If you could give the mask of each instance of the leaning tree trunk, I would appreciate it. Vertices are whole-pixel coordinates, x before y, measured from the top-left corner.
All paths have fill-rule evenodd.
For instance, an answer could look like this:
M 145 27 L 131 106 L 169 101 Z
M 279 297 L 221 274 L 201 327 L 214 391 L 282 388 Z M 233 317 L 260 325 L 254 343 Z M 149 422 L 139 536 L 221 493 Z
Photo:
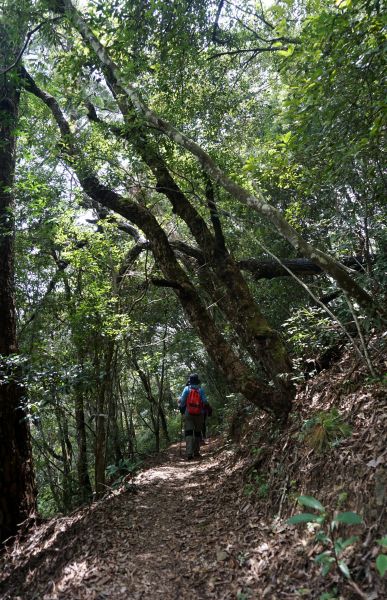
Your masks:
M 155 438 L 155 448 L 157 454 L 160 450 L 160 415 L 159 396 L 157 400 L 152 391 L 151 378 L 150 374 L 148 370 L 146 372 L 142 370 L 135 356 L 133 356 L 132 361 L 133 365 L 139 376 L 143 386 L 149 405 L 149 412 L 152 425 L 151 430 Z
M 262 366 L 268 378 L 281 393 L 291 393 L 292 384 L 289 377 L 283 376 L 291 372 L 291 363 L 280 335 L 272 329 L 258 307 L 236 262 L 227 250 L 213 196 L 211 181 L 207 186 L 208 193 L 207 197 L 214 231 L 214 236 L 203 218 L 190 202 L 171 174 L 164 160 L 149 140 L 146 130 L 138 124 L 133 114 L 133 107 L 126 102 L 115 82 L 106 71 L 107 81 L 117 101 L 127 127 L 121 128 L 117 127 L 113 128 L 115 134 L 131 143 L 155 177 L 157 191 L 164 194 L 172 204 L 173 212 L 183 219 L 194 237 L 201 251 L 200 276 L 206 280 L 205 290 L 230 322 L 240 339 L 244 349 L 248 352 L 255 363 Z M 90 111 L 91 120 L 100 122 L 95 112 Z
M 85 160 L 82 152 L 55 98 L 38 88 L 30 76 L 24 72 L 26 88 L 36 95 L 50 108 L 62 134 L 64 159 L 75 169 L 84 192 L 97 202 L 121 215 L 141 229 L 151 243 L 152 251 L 157 264 L 165 278 L 163 284 L 173 289 L 193 326 L 196 330 L 213 362 L 223 374 L 231 389 L 244 395 L 248 400 L 281 419 L 285 419 L 290 410 L 294 391 L 292 386 L 284 386 L 279 390 L 258 380 L 255 373 L 245 364 L 240 359 L 219 331 L 202 302 L 195 288 L 177 261 L 166 235 L 154 216 L 147 208 L 127 197 L 124 197 L 101 183 Z M 273 354 L 273 362 L 277 358 Z
M 156 374 L 156 380 L 158 388 L 158 417 L 161 427 L 165 441 L 169 443 L 170 441 L 165 413 L 163 404 L 164 404 L 165 391 L 166 369 L 166 343 L 164 338 L 163 344 L 163 356 L 161 368 L 161 374 L 160 379 Z M 166 333 L 166 329 L 163 336 L 165 337 Z
M 16 139 L 15 134 L 18 117 L 19 95 L 18 87 L 14 77 L 4 74 L 0 81 L 0 369 L 3 374 L 0 380 L 0 543 L 17 532 L 18 525 L 29 517 L 35 510 L 35 488 L 29 427 L 26 419 L 24 391 L 18 379 L 18 373 L 11 365 L 11 359 L 18 351 L 16 335 L 16 316 L 14 300 L 14 201 L 12 189 L 14 181 Z M 4 24 L 0 22 L 0 69 L 4 68 L 6 59 L 10 56 Z
M 115 82 L 116 89 L 120 88 L 121 94 L 129 99 L 137 113 L 149 127 L 158 130 L 179 146 L 185 149 L 195 157 L 212 180 L 217 182 L 234 198 L 257 212 L 279 232 L 292 246 L 333 278 L 341 289 L 354 299 L 370 314 L 384 316 L 383 312 L 369 293 L 360 286 L 340 263 L 328 254 L 310 245 L 276 208 L 269 203 L 261 190 L 257 190 L 253 193 L 231 179 L 216 163 L 202 147 L 148 107 L 139 94 L 137 85 L 130 83 L 111 58 L 82 15 L 75 7 L 71 0 L 50 0 L 50 5 L 53 11 L 65 14 L 98 58 L 104 72 L 109 72 L 111 80 Z

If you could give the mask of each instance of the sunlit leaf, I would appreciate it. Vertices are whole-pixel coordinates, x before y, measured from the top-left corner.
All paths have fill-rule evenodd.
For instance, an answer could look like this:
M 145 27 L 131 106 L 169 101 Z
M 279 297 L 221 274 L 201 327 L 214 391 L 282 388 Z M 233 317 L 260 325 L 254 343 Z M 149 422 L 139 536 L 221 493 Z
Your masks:
M 349 569 L 347 565 L 344 561 L 339 561 L 339 568 L 342 573 L 349 579 L 351 578 Z
M 381 554 L 377 557 L 376 562 L 376 567 L 381 577 L 383 577 L 387 570 L 387 555 L 383 554 Z
M 321 516 L 310 513 L 300 513 L 298 514 L 293 516 L 288 519 L 287 519 L 286 523 L 292 525 L 302 523 L 314 522 L 321 523 L 322 519 L 322 517 Z
M 298 499 L 299 504 L 311 508 L 313 508 L 322 512 L 326 511 L 325 510 L 324 506 L 315 498 L 310 496 L 305 496 L 301 495 Z
M 348 511 L 350 512 L 341 512 L 336 515 L 333 520 L 333 523 L 341 523 L 349 525 L 354 525 L 363 523 L 363 518 L 356 513 L 352 512 Z

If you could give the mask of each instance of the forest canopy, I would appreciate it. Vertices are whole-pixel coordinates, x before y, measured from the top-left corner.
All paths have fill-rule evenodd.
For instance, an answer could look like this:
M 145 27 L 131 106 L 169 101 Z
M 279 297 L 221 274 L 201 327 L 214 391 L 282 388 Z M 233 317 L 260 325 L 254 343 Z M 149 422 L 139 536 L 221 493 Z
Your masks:
M 14 522 L 28 513 L 36 498 L 31 456 L 32 445 L 40 510 L 45 514 L 70 510 L 137 468 L 144 453 L 159 449 L 179 436 L 180 420 L 175 403 L 190 372 L 199 372 L 216 412 L 212 428 L 221 429 L 236 405 L 256 406 L 283 423 L 290 412 L 296 386 L 313 360 L 313 369 L 347 344 L 375 376 L 367 349 L 368 339 L 382 328 L 386 261 L 384 138 L 385 134 L 385 58 L 384 3 L 379 0 L 285 0 L 273 3 L 235 0 L 82 0 L 1 0 L 0 31 L 0 229 L 0 352 L 1 358 L 0 407 L 9 424 L 2 423 L 2 482 L 6 490 L 14 472 L 22 472 L 19 507 L 13 517 L 5 500 L 0 510 L 7 515 L 2 538 L 14 533 Z M 21 443 L 9 464 L 15 438 Z

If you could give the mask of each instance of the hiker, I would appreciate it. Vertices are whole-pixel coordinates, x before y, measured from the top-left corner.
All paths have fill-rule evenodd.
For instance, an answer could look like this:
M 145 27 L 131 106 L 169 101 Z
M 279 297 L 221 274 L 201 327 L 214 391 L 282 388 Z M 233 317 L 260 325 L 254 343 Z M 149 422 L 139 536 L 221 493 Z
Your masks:
M 184 425 L 186 444 L 186 457 L 188 461 L 200 456 L 200 441 L 202 434 L 203 420 L 204 422 L 203 409 L 208 403 L 204 390 L 201 386 L 198 374 L 191 374 L 179 400 L 179 407 L 184 413 Z
M 208 416 L 212 416 L 212 408 L 208 401 L 207 402 L 207 403 L 202 406 L 203 423 L 201 432 L 200 445 L 204 445 L 207 443 L 206 440 L 206 421 Z M 186 385 L 187 388 L 190 385 L 190 381 L 188 378 Z M 184 415 L 185 413 L 185 408 L 182 409 L 180 408 L 181 413 Z

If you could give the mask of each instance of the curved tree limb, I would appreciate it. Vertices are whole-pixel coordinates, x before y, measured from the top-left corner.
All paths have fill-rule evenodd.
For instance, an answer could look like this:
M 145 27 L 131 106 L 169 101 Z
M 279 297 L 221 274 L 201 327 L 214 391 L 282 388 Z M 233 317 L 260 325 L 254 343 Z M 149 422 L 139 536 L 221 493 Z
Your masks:
M 125 129 L 113 125 L 112 130 L 114 134 L 130 143 L 151 171 L 156 180 L 156 190 L 166 196 L 172 205 L 173 210 L 188 226 L 202 253 L 200 264 L 200 274 L 204 287 L 212 298 L 212 304 L 216 304 L 232 325 L 256 365 L 262 365 L 268 376 L 279 387 L 286 387 L 290 384 L 287 377 L 277 375 L 290 372 L 291 366 L 282 340 L 278 333 L 272 329 L 260 310 L 236 262 L 226 247 L 216 206 L 214 202 L 212 180 L 204 173 L 208 180 L 206 188 L 207 202 L 210 212 L 214 233 L 209 229 L 205 220 L 191 203 L 172 175 L 160 152 L 155 148 L 143 124 L 133 117 L 133 107 L 107 73 L 107 82 L 116 100 L 127 125 Z M 89 118 L 102 124 L 94 108 L 89 106 Z M 274 361 L 269 357 L 276 356 Z
M 52 19 L 44 21 L 38 25 L 26 34 L 26 38 L 24 43 L 17 56 L 13 63 L 0 72 L 0 76 L 4 75 L 13 69 L 18 65 L 24 54 L 28 46 L 33 35 L 38 31 L 46 24 L 55 22 L 62 19 L 64 17 L 56 17 Z
M 242 394 L 253 403 L 270 413 L 281 419 L 285 419 L 291 407 L 292 389 L 288 389 L 286 394 L 281 394 L 278 389 L 259 380 L 249 367 L 243 363 L 227 341 L 219 331 L 192 283 L 176 258 L 165 233 L 152 213 L 145 207 L 127 197 L 123 196 L 101 183 L 86 161 L 71 129 L 55 98 L 38 87 L 30 75 L 24 70 L 25 88 L 42 100 L 51 111 L 61 132 L 63 148 L 63 157 L 74 170 L 85 193 L 96 201 L 119 214 L 139 227 L 150 241 L 155 259 L 166 281 L 177 282 L 173 289 L 178 298 L 192 325 L 197 331 L 214 363 L 222 373 L 232 389 Z
M 243 48 L 238 49 L 219 52 L 213 54 L 208 57 L 208 60 L 213 60 L 216 58 L 223 56 L 233 56 L 250 53 L 256 55 L 267 52 L 273 52 L 284 51 L 288 50 L 288 46 L 280 46 L 278 47 L 270 45 L 266 47 L 259 46 L 261 47 Z
M 283 237 L 299 252 L 311 260 L 333 278 L 337 283 L 349 296 L 353 298 L 369 313 L 382 312 L 375 303 L 374 298 L 365 290 L 350 276 L 345 267 L 332 257 L 324 252 L 306 242 L 296 229 L 289 223 L 275 207 L 269 204 L 261 190 L 255 190 L 254 194 L 234 181 L 223 171 L 203 148 L 164 119 L 147 106 L 138 93 L 136 86 L 126 81 L 104 47 L 92 31 L 83 17 L 72 4 L 71 0 L 63 0 L 59 2 L 53 2 L 52 9 L 66 14 L 85 41 L 94 51 L 116 88 L 120 88 L 123 95 L 128 97 L 134 108 L 147 124 L 161 132 L 178 145 L 184 148 L 196 158 L 211 178 L 218 183 L 229 193 L 240 202 L 248 206 L 257 212 L 275 227 L 279 234 Z

